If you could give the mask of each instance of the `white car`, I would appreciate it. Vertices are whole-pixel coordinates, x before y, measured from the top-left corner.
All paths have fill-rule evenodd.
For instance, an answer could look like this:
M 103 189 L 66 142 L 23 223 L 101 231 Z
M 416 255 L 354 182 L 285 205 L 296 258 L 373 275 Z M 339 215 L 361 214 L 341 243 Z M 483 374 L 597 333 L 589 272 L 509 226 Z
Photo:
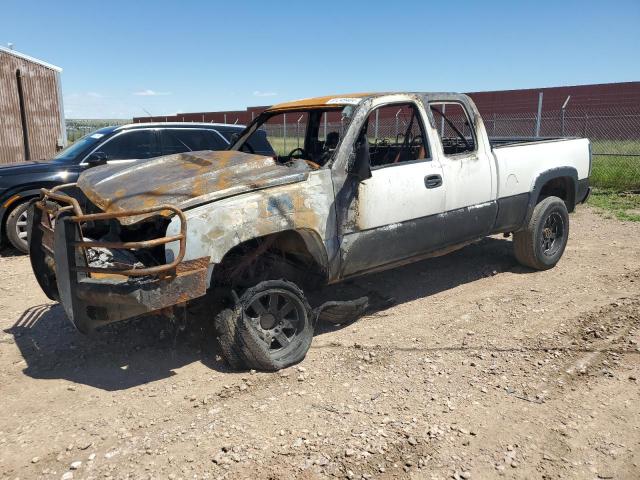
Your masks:
M 215 323 L 223 355 L 233 367 L 276 370 L 300 361 L 309 349 L 317 316 L 339 317 L 341 305 L 337 301 L 312 310 L 304 295 L 316 287 L 448 252 L 490 234 L 512 233 L 516 259 L 525 266 L 540 270 L 551 268 L 560 260 L 568 240 L 569 213 L 589 196 L 590 144 L 588 139 L 538 139 L 492 145 L 477 109 L 468 96 L 449 93 L 385 93 L 320 97 L 276 105 L 265 111 L 239 135 L 228 151 L 190 152 L 150 159 L 134 164 L 97 167 L 82 174 L 77 185 L 93 206 L 87 213 L 63 189 L 44 191 L 33 213 L 30 253 L 36 276 L 48 297 L 61 301 L 71 321 L 83 332 L 114 321 L 180 306 L 209 292 L 211 321 Z M 304 126 L 293 143 L 271 126 L 287 124 L 287 117 Z M 259 154 L 250 146 L 253 136 L 265 133 L 276 155 Z

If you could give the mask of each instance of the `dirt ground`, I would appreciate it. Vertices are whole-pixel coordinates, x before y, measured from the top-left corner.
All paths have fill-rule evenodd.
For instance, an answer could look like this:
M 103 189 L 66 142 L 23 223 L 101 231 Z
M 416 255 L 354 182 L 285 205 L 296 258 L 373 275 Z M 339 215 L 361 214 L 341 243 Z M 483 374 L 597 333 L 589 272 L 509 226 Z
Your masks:
M 604 218 L 585 206 L 571 217 L 571 239 L 559 266 L 547 272 L 531 272 L 514 263 L 510 240 L 491 237 L 448 256 L 365 277 L 347 286 L 391 298 L 391 306 L 343 327 L 319 325 L 309 356 L 299 365 L 275 374 L 227 371 L 203 325 L 196 323 L 179 332 L 161 318 L 146 318 L 114 325 L 89 338 L 74 331 L 60 307 L 43 296 L 30 270 L 28 258 L 5 253 L 0 259 L 0 395 L 3 414 L 0 420 L 0 478 L 230 478 L 499 478 L 640 478 L 640 224 Z

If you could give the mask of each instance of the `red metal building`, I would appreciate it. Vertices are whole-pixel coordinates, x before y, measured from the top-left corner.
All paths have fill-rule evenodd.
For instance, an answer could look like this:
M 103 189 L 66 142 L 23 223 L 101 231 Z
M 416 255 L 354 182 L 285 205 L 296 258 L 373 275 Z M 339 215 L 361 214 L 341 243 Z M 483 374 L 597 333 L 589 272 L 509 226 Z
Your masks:
M 539 95 L 542 91 L 542 112 L 559 111 L 566 102 L 566 110 L 598 113 L 604 111 L 640 111 L 640 82 L 615 83 L 554 87 L 469 93 L 486 119 L 493 114 L 537 114 Z M 173 121 L 230 123 L 247 124 L 267 106 L 256 106 L 244 110 L 186 113 L 172 116 L 134 117 L 133 122 L 156 122 Z

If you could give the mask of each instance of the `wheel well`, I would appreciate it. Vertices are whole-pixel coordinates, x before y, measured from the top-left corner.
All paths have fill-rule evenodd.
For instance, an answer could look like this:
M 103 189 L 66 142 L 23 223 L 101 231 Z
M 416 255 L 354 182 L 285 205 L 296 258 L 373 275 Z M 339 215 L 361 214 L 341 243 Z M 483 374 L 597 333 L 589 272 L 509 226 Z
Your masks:
M 539 203 L 546 198 L 550 196 L 555 196 L 563 200 L 569 212 L 573 211 L 575 206 L 575 187 L 573 184 L 574 180 L 570 177 L 556 177 L 546 182 L 540 190 L 536 204 Z
M 239 244 L 226 253 L 221 262 L 215 265 L 212 278 L 212 284 L 217 286 L 244 287 L 252 286 L 258 282 L 271 279 L 284 279 L 292 281 L 307 290 L 316 288 L 325 282 L 327 278 L 327 271 L 324 260 L 310 238 L 308 233 L 291 230 L 255 238 Z

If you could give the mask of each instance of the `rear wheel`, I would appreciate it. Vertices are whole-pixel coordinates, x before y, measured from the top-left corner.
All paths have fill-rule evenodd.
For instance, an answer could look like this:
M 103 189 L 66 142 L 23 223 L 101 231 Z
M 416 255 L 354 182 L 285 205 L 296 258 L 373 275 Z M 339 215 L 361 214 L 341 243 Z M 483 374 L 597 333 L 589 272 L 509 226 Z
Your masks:
M 216 318 L 216 328 L 223 356 L 232 368 L 243 368 L 271 371 L 276 371 L 299 362 L 304 358 L 311 344 L 314 328 L 311 310 L 301 290 L 293 283 L 282 280 L 270 280 L 261 282 L 245 291 L 232 309 L 223 310 Z
M 538 270 L 545 270 L 554 267 L 561 258 L 567 243 L 569 231 L 569 221 L 568 212 L 564 201 L 557 197 L 551 196 L 546 198 L 536 205 L 527 227 L 523 230 L 514 234 L 514 250 L 515 256 L 519 263 Z
M 9 241 L 16 249 L 23 253 L 28 253 L 27 234 L 27 226 L 29 201 L 26 201 L 15 206 L 8 215 L 5 226 L 6 230 L 6 234 Z

